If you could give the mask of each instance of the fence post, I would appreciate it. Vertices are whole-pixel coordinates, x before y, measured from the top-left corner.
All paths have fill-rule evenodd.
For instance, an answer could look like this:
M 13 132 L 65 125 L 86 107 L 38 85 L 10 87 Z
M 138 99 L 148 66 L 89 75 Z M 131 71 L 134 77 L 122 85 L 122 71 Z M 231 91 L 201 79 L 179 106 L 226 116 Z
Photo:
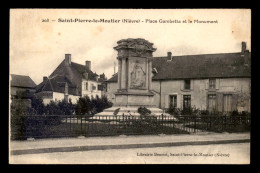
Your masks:
M 195 113 L 194 118 L 195 119 L 194 126 L 194 134 L 196 131 L 196 118 L 197 118 Z
M 163 114 L 161 114 L 162 118 L 162 128 L 164 128 L 164 119 Z
M 81 115 L 81 136 L 82 134 L 82 113 Z
M 212 121 L 211 123 L 212 119 L 211 114 L 209 118 L 210 118 L 210 128 L 211 130 L 211 125 Z
M 226 130 L 227 119 L 226 121 L 227 118 L 225 114 L 225 126 L 224 126 Z

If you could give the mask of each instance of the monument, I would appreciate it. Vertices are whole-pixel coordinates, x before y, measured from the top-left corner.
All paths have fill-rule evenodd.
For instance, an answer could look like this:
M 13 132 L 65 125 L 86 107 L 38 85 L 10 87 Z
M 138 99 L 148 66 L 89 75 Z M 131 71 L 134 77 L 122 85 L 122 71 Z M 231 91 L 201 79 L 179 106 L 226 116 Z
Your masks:
M 118 53 L 118 88 L 115 94 L 115 102 L 112 108 L 107 109 L 96 115 L 113 115 L 116 110 L 118 111 L 117 115 L 139 115 L 136 110 L 140 107 L 145 107 L 152 111 L 152 115 L 162 115 L 163 111 L 155 106 L 153 98 L 154 94 L 151 90 L 152 90 L 152 61 L 153 53 L 157 48 L 153 48 L 153 44 L 144 39 L 139 38 L 135 39 L 128 39 L 123 39 L 117 42 L 118 45 L 114 48 Z

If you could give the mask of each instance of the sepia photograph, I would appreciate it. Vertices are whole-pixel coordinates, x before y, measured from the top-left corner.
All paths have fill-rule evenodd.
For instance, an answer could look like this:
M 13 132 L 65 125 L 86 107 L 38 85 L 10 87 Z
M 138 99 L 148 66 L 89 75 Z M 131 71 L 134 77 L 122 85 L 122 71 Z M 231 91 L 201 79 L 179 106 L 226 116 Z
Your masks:
M 251 129 L 251 9 L 36 9 L 10 9 L 9 24 L 9 164 L 233 164 L 250 165 Z

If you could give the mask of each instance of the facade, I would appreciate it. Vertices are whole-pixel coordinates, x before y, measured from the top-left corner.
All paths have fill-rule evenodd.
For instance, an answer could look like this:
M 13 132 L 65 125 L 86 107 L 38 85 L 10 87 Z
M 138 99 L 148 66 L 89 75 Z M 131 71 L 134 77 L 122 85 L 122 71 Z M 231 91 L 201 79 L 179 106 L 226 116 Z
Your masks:
M 105 75 L 103 74 L 99 76 L 91 71 L 91 62 L 87 60 L 85 66 L 77 63 L 71 62 L 71 54 L 65 54 L 65 58 L 57 68 L 53 72 L 49 77 L 43 77 L 43 81 L 36 88 L 36 95 L 43 99 L 44 104 L 48 104 L 51 100 L 56 101 L 60 101 L 64 99 L 67 100 L 71 99 L 72 103 L 76 103 L 79 98 L 85 96 L 94 97 L 99 96 L 100 98 L 102 93 L 103 87 L 103 82 L 105 79 Z
M 22 101 L 25 106 L 31 107 L 31 99 L 34 95 L 36 90 L 35 89 L 36 85 L 34 81 L 28 76 L 11 74 L 10 79 L 11 77 L 10 88 L 10 92 L 12 105 L 15 106 L 17 103 L 17 99 L 23 99 L 18 102 L 20 102 Z
M 234 53 L 211 54 L 180 56 L 172 56 L 170 51 L 166 57 L 153 57 L 152 62 L 153 69 L 152 86 L 152 91 L 154 94 L 154 103 L 158 108 L 167 109 L 170 107 L 177 108 L 194 107 L 205 110 L 206 109 L 210 111 L 215 110 L 223 112 L 227 112 L 235 110 L 242 111 L 246 111 L 250 112 L 251 90 L 251 53 L 246 48 L 246 43 L 242 41 L 242 52 Z M 106 92 L 108 99 L 114 102 L 115 100 L 115 93 L 117 89 L 117 73 L 113 77 L 106 81 L 107 85 Z
M 21 97 L 27 98 L 31 98 L 34 95 L 35 91 L 36 84 L 35 83 L 32 79 L 28 76 L 21 75 L 11 74 L 11 81 L 10 85 L 11 85 L 10 89 L 11 93 L 11 98 L 17 98 L 19 94 L 19 93 L 23 92 L 26 94 Z

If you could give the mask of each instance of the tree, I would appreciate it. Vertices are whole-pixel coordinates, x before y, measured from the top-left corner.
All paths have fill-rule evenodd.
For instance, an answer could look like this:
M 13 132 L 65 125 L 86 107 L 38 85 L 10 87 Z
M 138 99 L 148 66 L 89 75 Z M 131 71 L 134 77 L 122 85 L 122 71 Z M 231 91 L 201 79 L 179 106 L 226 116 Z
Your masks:
M 88 96 L 83 96 L 85 97 L 80 97 L 78 101 L 77 102 L 76 106 L 75 107 L 76 114 L 79 115 L 89 114 L 90 108 L 90 100 Z
M 93 115 L 97 113 L 101 112 L 105 109 L 113 106 L 112 102 L 108 101 L 107 97 L 105 96 L 100 97 L 96 96 L 96 98 L 92 97 L 91 100 L 88 96 L 84 96 L 84 97 L 79 98 L 75 107 L 76 113 L 76 114 L 81 115 L 87 114 L 88 115 Z
M 31 105 L 33 109 L 37 112 L 37 115 L 42 115 L 44 112 L 44 107 L 45 107 L 43 103 L 43 100 L 39 98 L 33 97 L 31 100 Z

